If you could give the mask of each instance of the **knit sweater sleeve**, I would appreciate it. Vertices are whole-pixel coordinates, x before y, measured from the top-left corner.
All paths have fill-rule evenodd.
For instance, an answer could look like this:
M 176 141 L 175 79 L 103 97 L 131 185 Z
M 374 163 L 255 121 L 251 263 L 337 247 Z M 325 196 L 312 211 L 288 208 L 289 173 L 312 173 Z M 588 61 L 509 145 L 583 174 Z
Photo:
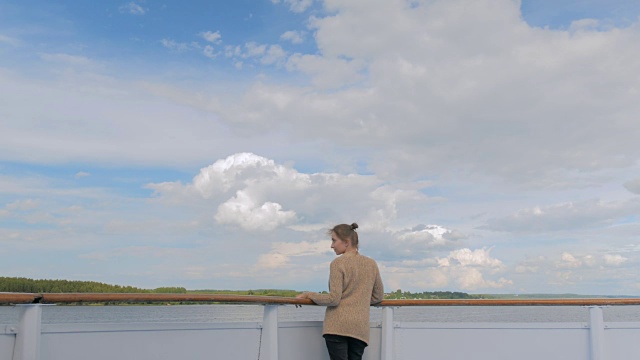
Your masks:
M 372 291 L 370 304 L 375 304 L 379 303 L 383 300 L 384 296 L 384 289 L 380 273 L 378 268 L 376 264 L 375 269 L 376 277 Z
M 329 306 L 337 306 L 340 302 L 342 297 L 344 277 L 344 271 L 337 261 L 333 261 L 330 266 L 329 290 L 329 294 L 323 294 L 312 292 L 307 293 L 308 298 L 318 305 Z

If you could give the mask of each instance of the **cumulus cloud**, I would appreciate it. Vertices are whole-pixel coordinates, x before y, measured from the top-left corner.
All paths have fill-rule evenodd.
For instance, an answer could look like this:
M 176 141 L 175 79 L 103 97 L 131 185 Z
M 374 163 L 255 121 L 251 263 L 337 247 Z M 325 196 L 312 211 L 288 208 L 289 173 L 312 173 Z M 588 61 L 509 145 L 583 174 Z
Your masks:
M 200 36 L 207 41 L 213 43 L 220 43 L 222 37 L 219 31 L 214 32 L 210 31 L 208 31 L 201 33 Z
M 623 264 L 629 260 L 629 259 L 618 254 L 605 254 L 604 256 L 604 260 L 605 264 L 613 266 L 618 266 Z
M 561 254 L 561 259 L 560 263 L 559 261 L 557 266 L 561 268 L 577 268 L 582 266 L 583 262 L 574 257 L 572 254 L 566 252 Z
M 629 258 L 618 254 L 574 254 L 567 252 L 563 252 L 558 260 L 553 264 L 556 269 L 573 269 L 581 272 L 586 269 L 599 269 L 612 268 L 621 266 L 629 261 Z M 561 273 L 568 273 L 565 271 Z
M 377 246 L 382 250 L 378 256 L 384 259 L 420 259 L 427 255 L 434 250 L 439 250 L 450 249 L 456 247 L 464 236 L 455 230 L 448 229 L 438 225 L 418 225 L 410 229 L 403 229 L 389 233 L 385 233 L 385 237 L 390 237 L 392 241 L 380 241 Z M 385 231 L 384 225 L 378 230 Z
M 447 257 L 433 259 L 433 261 L 423 261 L 422 264 L 414 262 L 404 262 L 402 266 L 390 266 L 384 267 L 385 280 L 389 282 L 389 287 L 393 289 L 403 286 L 409 286 L 413 288 L 419 288 L 440 289 L 454 286 L 465 291 L 502 288 L 513 285 L 513 281 L 496 274 L 504 270 L 504 266 L 501 261 L 490 256 L 490 249 L 477 249 L 473 250 L 466 248 L 451 251 Z
M 215 215 L 215 220 L 222 224 L 236 224 L 248 230 L 253 230 L 270 231 L 281 225 L 285 224 L 295 219 L 296 215 L 294 211 L 283 211 L 280 204 L 272 202 L 266 202 L 262 204 L 255 204 L 248 194 L 242 191 L 238 191 L 235 197 L 225 202 L 218 207 L 218 211 Z
M 474 268 L 466 268 L 457 271 L 456 278 L 457 286 L 462 289 L 469 290 L 474 290 L 482 288 L 486 289 L 493 288 L 502 288 L 513 284 L 512 281 L 502 277 L 497 280 L 489 280 L 485 279 L 482 273 L 478 269 Z
M 473 250 L 466 248 L 452 251 L 446 258 L 438 259 L 439 265 L 442 267 L 447 267 L 458 264 L 465 267 L 473 267 L 475 266 L 493 268 L 501 268 L 503 265 L 501 261 L 490 256 L 490 249 L 479 249 Z
M 150 184 L 146 186 L 155 191 L 159 200 L 168 199 L 175 201 L 192 202 L 194 195 L 218 208 L 214 219 L 220 223 L 239 225 L 247 229 L 255 230 L 259 229 L 270 230 L 286 225 L 299 228 L 306 226 L 316 227 L 320 223 L 331 223 L 338 219 L 358 219 L 362 227 L 374 231 L 385 231 L 397 216 L 397 206 L 426 199 L 426 196 L 415 189 L 406 189 L 389 185 L 374 176 L 351 174 L 344 175 L 335 173 L 304 173 L 266 158 L 250 153 L 238 153 L 217 161 L 211 165 L 200 170 L 191 183 L 187 184 L 172 182 Z M 335 207 L 336 202 L 351 205 L 342 207 Z
M 280 37 L 280 39 L 289 41 L 294 44 L 299 44 L 303 42 L 304 40 L 304 33 L 300 31 L 285 31 Z

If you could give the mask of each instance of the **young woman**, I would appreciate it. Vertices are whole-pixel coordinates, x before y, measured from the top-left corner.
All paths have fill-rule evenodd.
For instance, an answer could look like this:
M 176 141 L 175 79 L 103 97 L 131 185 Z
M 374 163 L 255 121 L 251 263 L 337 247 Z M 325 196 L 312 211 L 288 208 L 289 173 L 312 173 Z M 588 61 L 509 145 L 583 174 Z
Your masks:
M 309 299 L 319 305 L 327 306 L 323 328 L 323 333 L 331 360 L 360 360 L 369 340 L 370 327 L 369 320 L 370 305 L 378 303 L 383 300 L 384 290 L 377 263 L 372 259 L 358 253 L 358 235 L 356 231 L 358 225 L 354 223 L 337 225 L 329 231 L 332 241 L 331 247 L 339 257 L 333 260 L 330 265 L 329 294 L 323 294 L 312 292 L 305 292 L 296 297 Z

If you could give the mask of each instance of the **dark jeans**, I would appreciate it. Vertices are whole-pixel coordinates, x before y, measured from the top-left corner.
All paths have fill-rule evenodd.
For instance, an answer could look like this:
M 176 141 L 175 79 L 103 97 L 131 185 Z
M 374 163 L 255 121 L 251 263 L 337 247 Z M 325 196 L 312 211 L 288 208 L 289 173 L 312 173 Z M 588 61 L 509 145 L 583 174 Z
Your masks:
M 330 358 L 332 360 L 361 360 L 364 350 L 367 345 L 365 342 L 351 337 L 336 335 L 325 334 L 323 336 L 325 339 Z

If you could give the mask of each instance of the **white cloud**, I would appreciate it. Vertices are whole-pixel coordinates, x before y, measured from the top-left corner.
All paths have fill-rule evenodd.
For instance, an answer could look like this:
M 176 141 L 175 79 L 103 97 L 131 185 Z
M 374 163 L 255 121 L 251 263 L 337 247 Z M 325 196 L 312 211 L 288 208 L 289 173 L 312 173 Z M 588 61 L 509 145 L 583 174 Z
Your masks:
M 267 48 L 267 44 L 260 44 L 253 42 L 247 42 L 244 47 L 245 51 L 241 56 L 245 58 L 252 57 L 257 57 L 261 56 L 265 54 Z
M 294 211 L 283 211 L 280 204 L 272 202 L 266 202 L 262 204 L 257 204 L 243 191 L 238 191 L 235 197 L 225 202 L 219 206 L 215 217 L 216 221 L 222 224 L 234 224 L 242 227 L 248 230 L 261 231 L 270 231 L 295 219 L 296 215 Z
M 466 248 L 451 251 L 446 258 L 437 258 L 433 261 L 424 261 L 422 265 L 415 262 L 406 262 L 403 266 L 383 267 L 382 270 L 389 289 L 403 288 L 434 289 L 444 289 L 453 287 L 467 291 L 473 291 L 481 289 L 489 289 L 504 288 L 513 285 L 513 281 L 500 276 L 494 275 L 504 270 L 504 266 L 501 261 L 490 256 L 490 250 L 484 249 L 473 250 Z
M 364 70 L 364 64 L 360 61 L 337 58 L 329 58 L 317 55 L 295 54 L 289 57 L 286 65 L 288 70 L 293 71 L 298 71 L 309 75 L 312 79 L 312 83 L 317 87 L 321 89 L 328 88 L 337 88 L 356 83 L 365 79 L 361 72 Z
M 301 13 L 305 11 L 313 4 L 313 0 L 282 0 L 282 3 L 289 5 L 290 12 L 291 11 L 295 13 Z M 281 2 L 280 0 L 271 0 L 273 4 L 277 4 Z
M 300 31 L 285 31 L 280 37 L 280 39 L 289 41 L 294 44 L 299 44 L 303 42 L 304 40 L 304 33 Z
M 225 56 L 232 59 L 237 64 L 241 64 L 245 62 L 242 60 L 253 60 L 265 65 L 283 65 L 286 59 L 287 53 L 280 45 L 275 45 L 261 44 L 254 42 L 248 42 L 241 46 L 226 46 L 224 52 Z
M 512 285 L 514 283 L 510 280 L 506 279 L 502 277 L 495 281 L 491 280 L 486 280 L 483 275 L 478 269 L 474 268 L 465 268 L 459 271 L 456 275 L 457 279 L 456 279 L 458 287 L 465 290 L 490 289 L 501 288 Z
M 296 177 L 296 172 L 281 165 L 276 165 L 275 161 L 250 153 L 238 153 L 217 161 L 213 164 L 205 168 L 201 169 L 199 174 L 193 180 L 193 186 L 206 198 L 211 197 L 216 191 L 227 192 L 240 184 L 251 181 L 252 177 L 259 178 L 262 173 L 271 174 L 278 177 Z
M 566 252 L 561 254 L 561 262 L 558 263 L 558 267 L 563 268 L 577 268 L 582 266 L 583 262 L 575 258 L 572 254 Z
M 119 11 L 123 13 L 126 13 L 134 15 L 143 15 L 148 11 L 140 5 L 134 2 L 130 2 L 122 5 L 119 7 Z
M 217 44 L 221 42 L 222 37 L 219 31 L 214 32 L 210 31 L 207 31 L 202 33 L 201 32 L 200 36 L 207 41 L 213 43 Z
M 77 172 L 74 176 L 76 178 L 81 178 L 90 176 L 91 174 L 87 172 L 81 171 Z
M 613 266 L 617 266 L 621 265 L 629 260 L 629 259 L 620 255 L 616 254 L 615 255 L 609 254 L 605 254 L 604 256 L 604 260 L 605 264 Z
M 173 51 L 179 52 L 183 52 L 191 49 L 192 48 L 192 44 L 185 43 L 181 42 L 177 42 L 174 40 L 166 38 L 165 38 L 160 41 L 161 43 L 164 47 Z
M 439 265 L 442 267 L 449 267 L 458 264 L 465 267 L 473 267 L 475 266 L 491 268 L 500 268 L 504 266 L 501 261 L 490 256 L 491 249 L 480 249 L 472 250 L 467 248 L 451 251 L 447 258 L 438 259 Z
M 211 59 L 215 59 L 218 55 L 220 53 L 216 53 L 214 48 L 210 45 L 206 45 L 203 49 L 203 54 L 207 57 Z
M 385 259 L 421 259 L 430 254 L 435 250 L 446 250 L 454 248 L 460 245 L 458 240 L 464 237 L 457 232 L 437 225 L 417 225 L 410 229 L 404 229 L 392 232 L 386 232 L 390 225 L 385 219 L 388 215 L 382 214 L 379 221 L 380 226 L 375 229 L 384 233 L 383 238 L 391 238 L 391 241 L 380 240 L 376 247 L 382 248 L 380 256 Z M 391 211 L 387 211 L 386 214 L 391 213 Z
M 191 184 L 169 183 L 149 184 L 148 187 L 155 190 L 159 199 L 181 199 L 185 203 L 193 201 L 193 194 L 199 195 L 203 201 L 213 203 L 218 209 L 214 219 L 220 223 L 240 225 L 248 229 L 264 228 L 270 230 L 280 226 L 289 225 L 292 229 L 296 227 L 315 226 L 320 223 L 333 222 L 326 217 L 330 214 L 334 218 L 359 220 L 362 226 L 379 231 L 387 231 L 386 227 L 397 217 L 397 206 L 425 199 L 424 195 L 414 189 L 404 189 L 387 185 L 377 177 L 352 174 L 344 175 L 333 173 L 302 173 L 290 167 L 278 164 L 273 160 L 250 153 L 237 153 L 200 170 L 199 174 L 194 177 Z M 348 206 L 336 208 L 332 202 L 325 199 L 334 199 L 351 204 Z
M 531 27 L 523 21 L 516 1 L 483 0 L 479 1 L 435 1 L 408 8 L 400 2 L 380 2 L 373 6 L 364 2 L 328 3 L 332 15 L 313 20 L 319 53 L 290 55 L 287 69 L 310 76 L 315 92 L 305 87 L 289 89 L 289 94 L 299 106 L 281 108 L 249 91 L 234 113 L 223 117 L 231 123 L 250 114 L 268 128 L 293 127 L 301 134 L 332 139 L 367 148 L 372 152 L 382 144 L 392 144 L 372 157 L 372 168 L 379 173 L 420 176 L 428 169 L 436 168 L 446 172 L 463 168 L 472 173 L 480 173 L 535 187 L 567 186 L 584 180 L 584 172 L 634 165 L 640 154 L 635 142 L 640 135 L 635 119 L 640 107 L 634 99 L 638 89 L 634 74 L 640 73 L 639 49 L 633 46 L 639 35 L 634 26 L 626 29 L 566 31 Z M 301 108 L 305 109 L 305 122 L 296 121 Z M 322 89 L 339 89 L 326 94 Z M 343 111 L 329 111 L 329 106 Z
M 556 261 L 555 268 L 560 269 L 574 269 L 583 273 L 590 269 L 597 270 L 602 270 L 608 267 L 617 267 L 621 266 L 629 261 L 629 258 L 618 254 L 603 254 L 605 255 L 597 254 L 572 254 L 568 252 L 563 252 L 560 257 L 560 260 Z
M 282 63 L 286 57 L 286 52 L 281 46 L 277 45 L 270 45 L 268 49 L 265 54 L 261 59 L 261 63 L 269 65 L 274 64 Z

